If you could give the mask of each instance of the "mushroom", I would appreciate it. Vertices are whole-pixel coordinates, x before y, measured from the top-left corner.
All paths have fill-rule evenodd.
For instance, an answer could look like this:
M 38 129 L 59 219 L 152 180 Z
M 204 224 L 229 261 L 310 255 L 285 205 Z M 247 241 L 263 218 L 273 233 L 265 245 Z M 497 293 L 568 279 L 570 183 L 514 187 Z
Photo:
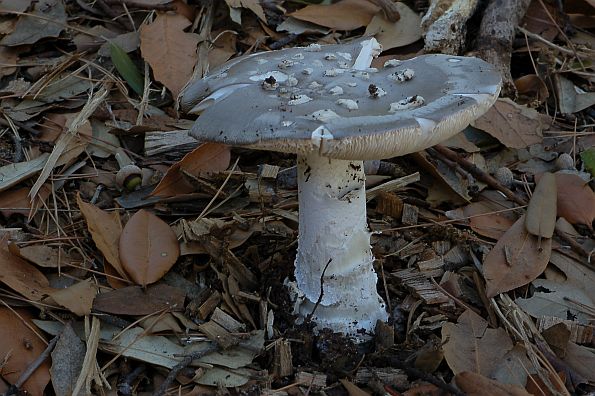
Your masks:
M 142 170 L 136 165 L 134 163 L 122 148 L 118 148 L 115 153 L 114 156 L 120 168 L 116 174 L 116 184 L 120 190 L 134 191 L 138 187 L 141 185 L 142 179 Z
M 491 65 L 477 58 L 433 54 L 389 64 L 379 69 L 370 68 L 371 62 L 382 50 L 374 37 L 345 44 L 300 48 L 292 48 L 255 54 L 230 61 L 200 80 L 188 85 L 180 97 L 181 109 L 199 115 L 190 134 L 200 140 L 297 154 L 298 172 L 299 231 L 295 271 L 298 294 L 295 311 L 303 318 L 310 317 L 316 324 L 316 330 L 326 328 L 362 339 L 361 330 L 372 333 L 378 320 L 386 321 L 388 316 L 384 302 L 376 290 L 377 276 L 374 270 L 366 212 L 365 178 L 363 160 L 387 158 L 422 150 L 449 138 L 487 111 L 498 97 L 501 80 Z M 267 90 L 262 83 L 272 77 L 280 85 L 276 91 Z M 349 68 L 340 68 L 337 63 L 349 60 Z M 281 68 L 286 60 L 292 60 L 291 67 Z M 290 87 L 286 83 L 291 77 L 298 80 Z M 335 59 L 328 54 L 344 54 Z M 338 95 L 335 86 L 343 89 Z

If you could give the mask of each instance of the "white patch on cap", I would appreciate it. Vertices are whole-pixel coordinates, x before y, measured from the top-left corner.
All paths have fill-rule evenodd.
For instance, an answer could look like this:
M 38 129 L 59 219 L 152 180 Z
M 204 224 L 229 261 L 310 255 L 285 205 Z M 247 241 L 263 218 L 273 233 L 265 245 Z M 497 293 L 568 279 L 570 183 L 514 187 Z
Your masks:
M 344 69 L 348 69 L 352 67 L 347 63 L 348 62 L 343 61 L 339 61 L 337 64 L 339 68 Z
M 352 59 L 352 55 L 350 53 L 342 52 L 337 52 L 337 55 L 343 58 L 348 61 L 351 61 Z
M 449 57 L 448 62 L 455 63 L 461 62 L 461 59 L 457 58 L 450 58 Z
M 402 62 L 396 59 L 388 59 L 383 65 L 383 67 L 387 68 L 388 67 L 396 67 L 400 65 L 401 63 Z
M 380 87 L 376 85 L 370 84 L 370 86 L 368 89 L 369 95 L 373 98 L 377 98 L 382 97 L 386 95 L 386 91 Z
M 316 120 L 323 122 L 327 122 L 333 119 L 341 117 L 338 114 L 333 111 L 329 109 L 323 109 L 315 112 L 309 116 Z
M 298 84 L 298 80 L 292 75 L 290 76 L 289 76 L 285 84 L 290 87 L 296 86 Z
M 282 69 L 284 69 L 289 68 L 294 66 L 296 62 L 292 60 L 286 59 L 285 59 L 278 63 L 278 67 Z
M 266 59 L 260 58 L 255 61 L 260 65 L 270 62 Z
M 314 130 L 311 135 L 311 140 L 312 144 L 316 147 L 320 147 L 322 143 L 323 140 L 330 140 L 334 138 L 334 137 L 330 131 L 323 126 L 320 126 Z
M 324 59 L 327 60 L 336 60 L 337 58 L 337 56 L 335 54 L 331 53 L 327 53 L 324 55 Z
M 268 91 L 272 91 L 276 90 L 279 86 L 280 85 L 274 79 L 273 82 L 266 81 L 269 79 L 266 79 L 262 81 L 261 86 L 264 90 Z
M 321 45 L 316 43 L 313 43 L 304 48 L 305 51 L 312 52 L 317 52 L 321 51 L 322 46 Z
M 282 121 L 282 126 L 284 127 L 288 127 L 294 124 L 296 122 L 292 121 Z
M 414 71 L 411 69 L 407 68 L 402 70 L 396 71 L 396 72 L 389 75 L 389 79 L 399 82 L 403 82 L 411 80 L 415 75 Z
M 400 101 L 396 102 L 390 104 L 389 112 L 392 113 L 399 111 L 413 109 L 423 105 L 425 103 L 425 99 L 419 95 L 410 96 Z
M 354 73 L 354 76 L 365 80 L 369 80 L 370 78 L 370 76 L 368 72 L 364 71 L 358 71 Z
M 371 63 L 372 59 L 376 57 L 381 53 L 382 47 L 375 38 L 369 39 L 360 43 L 362 48 L 356 59 L 354 63 L 353 68 L 359 70 L 363 70 L 369 68 Z
M 357 85 L 358 84 L 354 82 L 350 82 L 346 84 L 350 87 L 356 87 Z
M 306 95 L 305 95 L 299 94 L 301 95 L 293 95 L 289 101 L 288 100 L 288 105 L 297 105 L 306 103 L 312 100 L 312 98 L 311 98 Z
M 337 106 L 338 105 L 344 107 L 351 111 L 352 110 L 357 110 L 359 107 L 356 101 L 351 99 L 340 99 L 336 101 Z
M 228 74 L 227 72 L 223 72 L 219 74 L 214 78 L 219 79 L 225 78 L 229 75 Z
M 313 72 L 313 68 L 306 68 L 302 70 L 302 74 L 307 75 L 311 75 Z
M 328 69 L 324 71 L 323 75 L 327 77 L 334 77 L 338 75 L 343 72 L 345 71 L 343 70 L 334 68 L 332 69 Z
M 312 81 L 308 86 L 308 88 L 313 89 L 317 89 L 321 87 L 323 85 L 321 84 L 316 81 Z
M 260 74 L 256 74 L 248 78 L 252 81 L 262 81 L 272 76 L 278 83 L 282 83 L 286 81 L 289 77 L 288 75 L 280 71 L 275 70 Z
M 340 95 L 344 93 L 343 88 L 339 86 L 336 86 L 329 89 L 329 93 L 331 93 L 333 95 Z
M 302 53 L 299 53 L 292 55 L 291 58 L 297 60 L 302 60 L 304 59 L 304 55 Z

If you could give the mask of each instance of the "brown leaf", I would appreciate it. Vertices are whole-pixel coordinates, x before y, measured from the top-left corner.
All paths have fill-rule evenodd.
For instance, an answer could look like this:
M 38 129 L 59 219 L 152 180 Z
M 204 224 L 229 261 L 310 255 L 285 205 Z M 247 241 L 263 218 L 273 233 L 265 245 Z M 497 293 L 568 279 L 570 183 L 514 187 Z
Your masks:
M 32 203 L 29 196 L 30 188 L 25 187 L 13 190 L 0 192 L 0 213 L 7 217 L 15 213 L 24 215 L 25 216 L 33 217 L 37 210 L 42 204 L 49 197 L 51 189 L 45 184 L 41 189 L 35 200 Z
M 495 329 L 488 328 L 488 323 L 480 316 L 470 310 L 466 310 L 458 319 L 457 324 L 447 322 L 442 329 L 442 339 L 445 359 L 455 374 L 467 371 L 489 376 L 506 353 L 513 348 L 513 344 L 505 330 L 501 328 Z
M 528 233 L 525 227 L 525 216 L 522 216 L 498 241 L 494 248 L 489 252 L 484 261 L 483 269 L 486 282 L 486 295 L 490 298 L 498 294 L 527 284 L 537 278 L 546 267 L 550 257 L 552 240 L 548 238 L 538 242 L 538 238 Z
M 2 361 L 2 377 L 10 383 L 15 383 L 20 376 L 26 371 L 45 349 L 46 345 L 31 329 L 37 328 L 31 321 L 31 316 L 26 310 L 17 310 L 18 316 L 7 308 L 0 307 L 0 361 Z M 50 368 L 49 360 L 46 359 L 32 374 L 26 382 L 22 386 L 21 390 L 25 391 L 32 396 L 42 396 L 44 389 L 49 382 L 50 378 L 49 368 Z
M 182 15 L 166 13 L 160 13 L 151 24 L 143 25 L 140 30 L 141 52 L 144 59 L 150 64 L 156 79 L 162 83 L 171 91 L 174 98 L 178 96 L 181 90 L 192 75 L 193 68 L 198 59 L 196 52 L 199 39 L 197 34 L 184 32 L 184 29 L 191 25 L 191 22 Z
M 476 373 L 465 371 L 458 373 L 455 377 L 456 384 L 467 396 L 531 396 L 531 394 L 521 387 L 517 385 L 507 384 L 503 384 Z
M 231 153 L 229 146 L 215 143 L 204 143 L 182 158 L 182 160 L 171 166 L 163 178 L 150 195 L 166 197 L 193 192 L 195 188 L 184 174 L 186 172 L 195 177 L 210 173 L 223 171 L 229 167 Z
M 79 316 L 90 315 L 94 299 L 97 293 L 97 287 L 89 280 L 84 280 L 64 289 L 56 289 L 49 294 L 54 301 Z
M 163 284 L 157 284 L 147 287 L 146 290 L 138 286 L 131 286 L 99 294 L 95 299 L 93 305 L 93 309 L 116 315 L 149 315 L 164 309 L 168 309 L 178 311 L 184 309 L 184 303 L 185 295 L 181 289 Z
M 145 286 L 158 280 L 174 265 L 180 253 L 178 241 L 174 232 L 169 225 L 153 214 L 145 210 L 139 210 L 128 222 L 122 232 L 119 242 L 120 257 L 123 267 L 133 281 L 140 285 Z
M 35 267 L 24 260 L 10 253 L 7 248 L 5 239 L 0 244 L 0 281 L 7 285 L 13 290 L 26 297 L 34 301 L 39 301 L 45 297 L 53 289 L 49 286 L 49 282 L 45 275 Z
M 375 5 L 365 0 L 343 0 L 330 5 L 309 5 L 288 15 L 297 19 L 313 23 L 333 29 L 342 30 L 353 30 L 368 25 L 373 17 L 380 9 Z
M 557 208 L 558 216 L 563 217 L 572 224 L 585 224 L 592 229 L 592 223 L 595 219 L 595 194 L 586 182 L 577 175 L 561 173 L 556 173 L 555 175 L 558 188 L 557 201 Z
M 509 99 L 499 99 L 484 115 L 472 123 L 473 126 L 488 133 L 505 145 L 510 148 L 523 148 L 542 141 L 542 131 L 552 123 L 549 117 L 539 113 L 535 110 L 524 106 L 518 105 Z
M 55 268 L 69 264 L 73 259 L 63 248 L 55 248 L 51 246 L 38 244 L 19 248 L 16 244 L 9 244 L 9 251 L 13 254 L 31 262 L 32 263 L 40 267 Z
M 119 253 L 118 243 L 122 232 L 122 228 L 119 213 L 115 211 L 110 213 L 102 210 L 91 204 L 84 202 L 77 194 L 77 203 L 86 221 L 90 233 L 97 247 L 102 253 L 109 264 L 116 270 L 119 275 L 125 279 L 129 279 L 127 273 L 123 268 L 120 260 Z
M 557 211 L 556 206 L 557 201 L 556 182 L 556 177 L 550 173 L 544 173 L 537 183 L 535 190 L 528 205 L 525 224 L 527 231 L 532 234 L 544 238 L 551 238 L 554 232 L 556 221 L 556 215 Z

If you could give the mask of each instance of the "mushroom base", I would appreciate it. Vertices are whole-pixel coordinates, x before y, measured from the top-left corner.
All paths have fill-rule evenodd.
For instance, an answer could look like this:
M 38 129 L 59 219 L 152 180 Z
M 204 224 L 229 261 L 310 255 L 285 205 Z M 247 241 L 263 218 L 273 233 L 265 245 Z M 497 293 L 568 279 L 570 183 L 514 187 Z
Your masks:
M 318 329 L 327 328 L 350 335 L 359 335 L 362 329 L 369 333 L 374 331 L 377 320 L 387 321 L 387 315 L 384 302 L 376 290 L 377 276 L 374 270 L 366 212 L 365 177 L 362 161 L 351 161 L 326 158 L 315 153 L 298 157 L 299 221 L 299 232 L 295 274 L 298 291 L 297 312 L 304 318 L 311 317 Z

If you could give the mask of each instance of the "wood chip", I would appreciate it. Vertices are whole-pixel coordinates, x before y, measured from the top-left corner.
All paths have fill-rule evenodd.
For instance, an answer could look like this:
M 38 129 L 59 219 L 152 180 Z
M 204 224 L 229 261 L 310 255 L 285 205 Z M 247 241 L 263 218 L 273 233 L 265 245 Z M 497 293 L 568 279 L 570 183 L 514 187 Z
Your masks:
M 289 341 L 285 339 L 280 339 L 275 342 L 274 359 L 274 363 L 273 372 L 276 377 L 283 377 L 288 376 L 293 374 L 293 370 L 292 355 L 291 345 Z
M 401 220 L 404 225 L 416 225 L 418 221 L 418 217 L 419 209 L 415 206 L 407 204 L 404 204 L 403 207 Z
M 296 376 L 296 382 L 299 384 L 313 388 L 313 389 L 325 387 L 326 386 L 327 378 L 326 374 L 315 372 L 317 373 L 311 373 L 300 371 Z
M 211 320 L 211 321 L 199 325 L 199 330 L 205 334 L 209 339 L 215 342 L 224 349 L 227 349 L 238 344 L 240 340 L 229 332 L 224 328 L 222 326 Z
M 430 282 L 426 275 L 413 268 L 409 268 L 391 273 L 391 275 L 395 277 L 403 283 L 403 285 L 420 298 L 423 299 L 426 304 L 440 304 L 449 302 L 450 299 Z

